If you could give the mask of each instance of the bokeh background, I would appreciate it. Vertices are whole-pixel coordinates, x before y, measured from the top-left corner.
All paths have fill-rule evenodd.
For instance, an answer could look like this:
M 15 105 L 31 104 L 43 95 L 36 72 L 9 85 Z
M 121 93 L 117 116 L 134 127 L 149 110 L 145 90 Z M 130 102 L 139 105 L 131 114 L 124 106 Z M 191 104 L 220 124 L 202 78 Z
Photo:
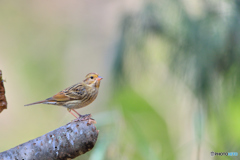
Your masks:
M 65 108 L 56 106 L 40 105 L 24 107 L 25 104 L 44 99 L 71 85 L 82 81 L 88 72 L 97 72 L 103 77 L 98 98 L 89 106 L 78 111 L 83 114 L 91 113 L 97 122 L 96 126 L 100 131 L 99 138 L 93 150 L 75 159 L 90 160 L 186 160 L 239 159 L 239 157 L 211 157 L 209 152 L 240 152 L 240 43 L 240 2 L 236 0 L 150 0 L 146 1 L 130 0 L 53 0 L 49 1 L 33 0 L 11 1 L 1 0 L 0 5 L 0 68 L 3 72 L 3 77 L 6 81 L 5 85 L 8 108 L 0 114 L 0 152 L 4 151 L 49 132 L 71 121 L 73 117 Z

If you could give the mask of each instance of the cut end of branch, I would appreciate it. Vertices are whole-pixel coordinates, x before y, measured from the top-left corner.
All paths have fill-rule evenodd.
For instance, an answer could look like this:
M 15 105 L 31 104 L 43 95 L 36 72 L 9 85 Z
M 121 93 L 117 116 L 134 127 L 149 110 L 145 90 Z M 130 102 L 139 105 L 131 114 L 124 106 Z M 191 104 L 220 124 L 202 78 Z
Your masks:
M 2 78 L 2 72 L 0 69 L 0 113 L 5 109 L 7 109 L 7 103 L 5 95 L 5 90 L 3 82 L 4 82 Z

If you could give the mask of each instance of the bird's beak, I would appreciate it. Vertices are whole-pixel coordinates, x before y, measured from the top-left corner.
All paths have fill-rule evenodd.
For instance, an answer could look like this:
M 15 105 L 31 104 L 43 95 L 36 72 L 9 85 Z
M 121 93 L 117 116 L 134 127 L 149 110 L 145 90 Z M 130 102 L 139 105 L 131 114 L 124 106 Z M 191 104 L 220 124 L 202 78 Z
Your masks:
M 99 81 L 103 79 L 103 77 L 99 76 L 98 75 L 97 81 Z

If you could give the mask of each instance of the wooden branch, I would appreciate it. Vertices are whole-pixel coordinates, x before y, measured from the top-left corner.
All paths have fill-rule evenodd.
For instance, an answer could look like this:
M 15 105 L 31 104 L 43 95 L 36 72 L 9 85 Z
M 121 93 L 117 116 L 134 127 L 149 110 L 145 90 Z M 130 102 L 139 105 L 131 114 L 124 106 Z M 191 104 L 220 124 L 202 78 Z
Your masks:
M 78 120 L 71 122 L 66 125 L 59 128 L 44 135 L 8 150 L 0 153 L 0 160 L 57 160 L 68 160 L 74 158 L 91 150 L 94 146 L 97 140 L 98 135 L 98 131 L 93 123 L 97 123 L 93 119 L 89 119 L 90 115 L 86 121 L 86 119 L 82 121 Z
M 5 91 L 3 82 L 4 82 L 2 78 L 2 72 L 0 69 L 0 113 L 5 109 L 7 109 L 7 103 L 5 95 Z

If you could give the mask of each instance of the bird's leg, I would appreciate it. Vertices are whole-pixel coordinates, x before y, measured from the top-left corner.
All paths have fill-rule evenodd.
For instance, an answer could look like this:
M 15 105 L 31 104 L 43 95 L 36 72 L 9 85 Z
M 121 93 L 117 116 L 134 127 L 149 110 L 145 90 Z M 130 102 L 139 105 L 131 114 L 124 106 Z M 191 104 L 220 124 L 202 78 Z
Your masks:
M 79 118 L 70 111 L 72 110 L 68 108 L 67 110 L 70 112 L 68 113 L 70 113 L 75 117 L 78 119 Z
M 78 112 L 73 109 L 68 109 L 70 108 L 66 109 L 75 117 L 76 117 L 76 120 L 75 121 L 81 120 L 79 121 L 90 120 L 88 119 L 95 120 L 91 118 L 91 114 L 82 115 L 78 113 Z M 70 111 L 72 110 L 80 116 L 78 117 L 73 113 Z
M 76 111 L 77 110 L 72 109 L 73 111 L 79 115 L 79 117 L 81 117 L 83 116 Z
M 79 115 L 78 119 L 84 121 L 82 120 L 86 120 L 90 118 L 91 116 L 91 114 L 82 115 L 77 112 L 76 110 L 72 109 L 73 111 Z

